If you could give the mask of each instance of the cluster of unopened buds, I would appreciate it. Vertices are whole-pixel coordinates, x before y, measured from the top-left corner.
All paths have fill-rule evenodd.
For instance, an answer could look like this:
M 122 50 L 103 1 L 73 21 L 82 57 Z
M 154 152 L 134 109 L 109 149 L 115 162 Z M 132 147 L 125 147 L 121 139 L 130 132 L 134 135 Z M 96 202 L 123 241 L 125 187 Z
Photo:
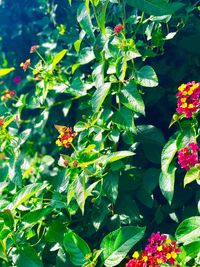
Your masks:
M 56 130 L 57 129 L 60 134 L 58 137 L 57 141 L 56 139 L 56 144 L 59 146 L 64 146 L 65 148 L 69 148 L 77 134 L 75 131 L 73 134 L 72 129 L 72 127 L 61 126 L 59 125 L 55 125 Z
M 1 128 L 4 124 L 4 120 L 1 116 L 0 118 L 0 126 Z
M 193 143 L 189 143 L 187 147 L 184 148 L 179 150 L 178 153 L 178 162 L 181 167 L 188 171 L 189 171 L 192 166 L 194 166 L 199 163 L 200 159 L 199 160 L 198 154 L 200 150 L 200 148 L 197 143 L 191 142 Z
M 114 27 L 114 32 L 115 34 L 119 34 L 123 29 L 123 28 L 122 24 L 119 24 Z
M 161 235 L 160 232 L 156 232 L 158 233 L 153 233 L 149 239 L 148 238 L 148 243 L 144 249 L 141 253 L 141 254 L 137 251 L 134 252 L 133 257 L 126 265 L 125 267 L 153 267 L 170 266 L 179 267 L 181 266 L 176 263 L 176 259 L 178 254 L 181 250 L 177 246 L 176 241 L 172 241 L 167 235 Z
M 7 89 L 4 93 L 1 98 L 2 101 L 13 98 L 14 97 L 16 92 L 14 91 L 16 90 L 9 90 Z
M 186 118 L 191 118 L 193 114 L 197 112 L 199 110 L 200 106 L 200 83 L 197 83 L 193 81 L 194 82 L 189 82 L 186 84 L 182 84 L 182 85 L 178 87 L 178 93 L 176 94 L 178 98 L 177 107 L 176 111 L 180 114 L 184 114 Z

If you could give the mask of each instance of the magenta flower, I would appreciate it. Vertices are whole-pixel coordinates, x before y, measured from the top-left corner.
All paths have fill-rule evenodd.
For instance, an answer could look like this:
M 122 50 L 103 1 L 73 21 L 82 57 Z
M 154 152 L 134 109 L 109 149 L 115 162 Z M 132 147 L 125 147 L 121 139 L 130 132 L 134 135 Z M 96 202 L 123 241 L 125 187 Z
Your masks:
M 180 166 L 182 168 L 188 171 L 189 171 L 192 166 L 194 166 L 199 163 L 198 152 L 200 151 L 200 147 L 196 143 L 192 142 L 193 143 L 188 144 L 188 146 L 184 148 L 179 150 L 178 153 L 178 163 Z
M 21 76 L 17 76 L 15 77 L 14 77 L 13 81 L 15 84 L 19 84 L 20 83 L 22 79 L 21 80 Z

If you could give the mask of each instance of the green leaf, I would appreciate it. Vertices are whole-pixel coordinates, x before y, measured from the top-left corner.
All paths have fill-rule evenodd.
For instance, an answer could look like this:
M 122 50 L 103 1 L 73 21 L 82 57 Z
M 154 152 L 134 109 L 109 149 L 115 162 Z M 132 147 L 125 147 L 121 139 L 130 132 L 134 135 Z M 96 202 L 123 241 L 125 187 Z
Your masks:
M 156 74 L 153 68 L 152 67 L 147 65 L 147 66 L 142 67 L 139 71 L 136 72 L 136 76 L 137 82 L 141 85 L 145 87 L 156 87 L 158 84 L 158 79 Z
M 131 248 L 143 237 L 145 230 L 145 228 L 130 226 L 125 226 L 127 227 L 120 228 L 110 233 L 105 237 L 103 239 L 101 243 L 100 248 L 104 250 L 103 251 L 101 255 L 103 264 L 108 267 L 116 266 L 117 265 L 123 260 Z
M 57 220 L 58 221 L 52 221 L 49 225 L 45 238 L 48 242 L 57 242 L 61 244 L 63 243 L 64 234 L 66 231 L 66 227 L 62 222 Z
M 161 173 L 159 179 L 159 185 L 162 193 L 167 200 L 168 200 L 169 204 L 173 203 L 172 202 L 173 197 L 174 193 L 175 174 L 176 168 L 172 163 L 168 168 L 168 172 L 166 173 Z
M 125 107 L 120 108 L 117 112 L 116 111 L 112 117 L 112 122 L 117 125 L 118 129 L 121 130 L 128 131 L 134 133 L 136 133 L 136 128 L 134 122 L 134 116 L 132 111 Z
M 54 267 L 72 267 L 71 261 L 69 259 L 68 254 L 67 256 L 63 248 L 60 248 L 57 254 L 56 259 L 56 266 Z
M 20 267 L 43 267 L 43 264 L 40 258 L 34 248 L 27 243 L 21 246 L 20 245 L 20 250 L 18 251 L 18 255 L 17 260 L 15 264 L 15 266 Z
M 133 152 L 129 151 L 117 151 L 119 152 L 114 152 L 109 155 L 103 156 L 99 159 L 97 160 L 99 161 L 103 161 L 103 159 L 104 157 L 107 163 L 111 163 L 119 160 L 126 157 L 133 156 L 134 154 Z
M 162 151 L 161 158 L 161 168 L 164 175 L 167 176 L 169 167 L 177 151 L 176 139 L 171 138 L 166 144 L 164 147 Z
M 82 212 L 83 215 L 84 213 L 84 211 L 85 201 L 87 197 L 86 193 L 85 184 L 85 178 L 84 176 L 80 177 L 78 176 L 76 179 L 75 193 L 76 199 L 77 202 Z
M 185 221 L 181 222 L 176 231 L 175 235 L 178 242 L 181 243 L 188 244 L 195 241 L 199 241 L 200 237 L 200 216 L 196 216 L 183 220 Z
M 138 125 L 137 128 L 137 133 L 136 137 L 139 142 L 140 142 L 145 154 L 145 155 L 149 161 L 154 162 L 152 163 L 160 164 L 161 156 L 161 154 L 165 141 L 162 131 L 154 126 L 150 125 Z
M 185 263 L 192 259 L 195 259 L 198 254 L 199 254 L 200 250 L 200 241 L 197 241 L 193 242 L 189 244 L 183 246 L 182 249 L 183 247 L 185 254 L 186 252 L 186 258 L 185 256 L 184 263 Z M 196 266 L 198 266 L 197 264 Z
M 0 240 L 0 258 L 6 261 L 7 261 L 6 246 L 2 240 Z
M 199 167 L 192 167 L 186 174 L 184 178 L 184 187 L 188 184 L 194 181 L 195 180 L 200 179 L 200 171 Z
M 89 247 L 85 241 L 75 233 L 73 231 L 69 230 L 64 236 L 64 240 L 63 241 L 64 247 L 67 253 L 69 254 L 72 264 L 76 266 L 82 266 L 85 262 L 86 264 L 86 256 L 91 253 L 91 251 Z
M 21 219 L 22 221 L 32 224 L 34 223 L 35 224 L 42 219 L 44 219 L 44 217 L 52 211 L 52 208 L 41 208 L 43 209 L 39 209 L 32 211 L 31 211 L 25 214 Z
M 7 75 L 8 74 L 14 70 L 16 69 L 12 67 L 13 68 L 8 68 L 0 69 L 0 77 L 3 76 Z
M 12 214 L 10 210 L 9 209 L 5 209 L 4 211 L 0 213 L 0 217 L 2 217 L 4 221 L 5 225 L 11 229 L 15 228 L 14 227 L 14 219 Z
M 109 92 L 111 85 L 112 84 L 108 82 L 103 85 L 103 86 L 98 88 L 95 92 L 92 97 L 92 107 L 94 112 L 98 112 L 102 105 L 105 99 Z
M 120 81 L 123 83 L 126 75 L 127 65 L 127 61 L 126 57 L 119 57 L 116 62 L 116 74 Z
M 53 59 L 52 66 L 51 70 L 53 71 L 58 63 L 61 61 L 67 52 L 67 49 L 63 49 L 63 50 L 56 54 Z
M 167 3 L 166 1 L 154 0 L 126 0 L 128 5 L 132 6 L 139 9 L 144 12 L 150 15 L 160 16 L 165 15 L 169 15 L 173 14 L 177 11 L 184 6 L 184 4 L 179 2 Z
M 117 172 L 109 172 L 105 177 L 104 175 L 103 184 L 103 190 L 106 195 L 112 202 L 113 203 L 115 203 L 116 200 L 118 195 L 118 188 L 119 176 Z
M 42 183 L 34 183 L 36 184 L 31 184 L 26 186 L 18 192 L 17 192 L 16 196 L 13 201 L 9 206 L 8 208 L 10 209 L 14 209 L 18 208 L 21 204 L 25 202 L 29 199 L 34 195 L 38 193 L 44 189 L 47 185 L 48 184 Z
M 95 204 L 92 209 L 92 216 L 91 218 L 92 224 L 97 232 L 99 230 L 107 215 L 108 213 L 109 215 L 109 209 L 106 201 L 102 199 L 100 203 L 99 204 Z
M 80 65 L 88 64 L 90 62 L 95 59 L 95 54 L 94 56 L 93 48 L 91 47 L 86 47 L 82 49 L 81 50 L 79 54 L 78 60 L 79 60 Z
M 120 99 L 121 103 L 127 107 L 128 108 L 134 111 L 142 114 L 145 115 L 144 104 L 143 100 L 140 94 L 137 89 L 136 85 L 134 81 L 130 81 L 127 85 L 124 86 L 120 94 Z
M 8 127 L 15 119 L 15 117 L 13 116 L 9 118 L 9 119 L 4 122 L 3 127 L 4 129 Z
M 105 25 L 106 11 L 109 1 L 110 0 L 95 0 L 94 2 L 93 0 L 95 7 L 93 8 L 95 8 L 97 23 L 98 23 L 98 27 L 99 27 L 102 33 L 105 33 Z
M 152 168 L 148 168 L 150 169 L 145 170 L 143 177 L 143 183 L 146 190 L 150 195 L 152 192 L 158 184 L 159 183 L 159 179 L 160 171 L 159 169 Z
M 77 14 L 77 19 L 82 29 L 94 40 L 95 38 L 92 27 L 93 27 L 92 24 L 91 19 L 85 4 L 81 4 L 78 9 Z
M 25 130 L 22 132 L 21 132 L 19 136 L 20 140 L 20 147 L 24 142 L 25 144 L 26 139 L 27 140 L 31 133 L 31 129 L 27 129 Z

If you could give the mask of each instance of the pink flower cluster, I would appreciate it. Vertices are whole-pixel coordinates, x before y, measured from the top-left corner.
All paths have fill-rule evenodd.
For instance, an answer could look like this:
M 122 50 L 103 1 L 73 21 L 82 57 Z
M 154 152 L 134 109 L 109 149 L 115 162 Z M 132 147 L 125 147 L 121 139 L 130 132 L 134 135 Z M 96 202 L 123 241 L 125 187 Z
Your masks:
M 180 265 L 176 264 L 176 262 L 177 254 L 180 253 L 180 248 L 177 247 L 176 241 L 172 241 L 165 235 L 161 235 L 160 232 L 156 232 L 158 233 L 153 233 L 149 239 L 148 238 L 148 243 L 140 255 L 136 250 L 133 255 L 133 259 L 132 259 L 127 263 L 125 267 L 160 267 L 164 265 L 180 267 Z
M 178 162 L 181 167 L 188 171 L 189 171 L 192 166 L 194 166 L 199 163 L 198 153 L 200 150 L 200 148 L 197 143 L 191 142 L 193 143 L 189 143 L 188 146 L 178 151 Z
M 189 82 L 186 84 L 182 84 L 178 89 L 178 93 L 176 94 L 178 98 L 177 107 L 176 111 L 180 114 L 185 114 L 186 118 L 191 118 L 193 114 L 194 113 L 198 111 L 200 107 L 200 83 L 196 83 L 193 81 L 194 82 Z

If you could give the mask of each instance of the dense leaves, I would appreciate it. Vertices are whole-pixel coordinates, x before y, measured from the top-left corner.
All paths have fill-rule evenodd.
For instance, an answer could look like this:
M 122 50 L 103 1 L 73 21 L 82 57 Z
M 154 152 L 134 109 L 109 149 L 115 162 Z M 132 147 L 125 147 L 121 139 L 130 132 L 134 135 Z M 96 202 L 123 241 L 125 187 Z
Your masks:
M 176 95 L 179 91 L 179 107 L 188 110 L 193 108 L 193 102 L 198 108 L 199 94 L 199 85 L 191 83 L 188 88 L 187 81 L 199 81 L 199 6 L 195 1 L 123 0 L 87 0 L 81 2 L 77 0 L 45 1 L 14 1 L 2 0 L 0 4 L 1 37 L 0 74 L 0 207 L 0 265 L 4 267 L 15 266 L 23 267 L 41 266 L 48 267 L 81 266 L 85 267 L 104 266 L 124 266 L 129 253 L 133 250 L 140 250 L 150 233 L 159 231 L 175 236 L 182 250 L 177 260 L 181 266 L 198 266 L 200 193 L 199 188 L 199 108 L 188 118 L 177 109 Z M 190 170 L 182 168 L 189 158 Z M 181 98 L 183 94 L 187 94 L 186 100 Z M 189 149 L 192 143 L 193 149 Z

